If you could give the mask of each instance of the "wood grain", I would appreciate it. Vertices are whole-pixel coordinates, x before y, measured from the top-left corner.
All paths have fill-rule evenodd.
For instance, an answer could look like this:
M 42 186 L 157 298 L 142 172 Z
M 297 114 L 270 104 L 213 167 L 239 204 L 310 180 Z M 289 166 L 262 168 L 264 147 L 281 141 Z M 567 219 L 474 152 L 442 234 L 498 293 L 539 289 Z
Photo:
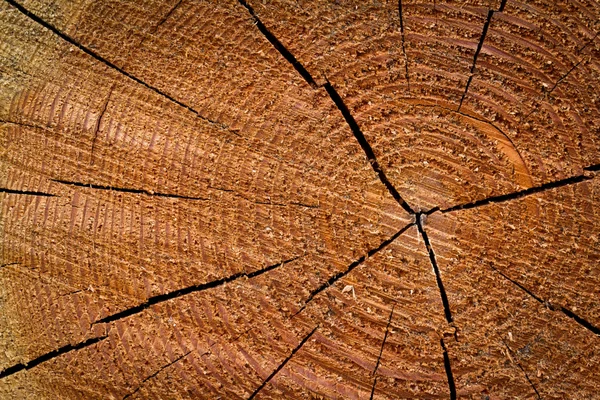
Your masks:
M 594 399 L 600 389 L 600 281 L 600 195 L 599 4 L 592 1 L 314 1 L 176 0 L 164 2 L 2 0 L 0 12 L 0 398 L 152 398 L 511 399 Z

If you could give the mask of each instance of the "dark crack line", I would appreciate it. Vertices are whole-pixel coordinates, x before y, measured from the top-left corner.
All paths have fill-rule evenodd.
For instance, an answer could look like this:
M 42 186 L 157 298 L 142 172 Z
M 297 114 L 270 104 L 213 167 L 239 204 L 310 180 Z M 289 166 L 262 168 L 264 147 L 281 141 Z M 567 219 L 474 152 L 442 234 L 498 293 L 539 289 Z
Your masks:
M 149 196 L 170 198 L 190 200 L 208 201 L 208 198 L 195 197 L 172 194 L 153 192 L 146 190 L 141 189 L 125 188 L 92 184 L 87 184 L 79 182 L 68 181 L 55 179 L 51 179 L 51 181 L 65 185 L 69 185 L 86 188 L 99 190 L 103 190 L 127 193 L 136 194 L 141 194 Z
M 10 121 L 6 120 L 0 120 L 0 123 L 14 125 L 30 128 L 39 129 L 45 130 L 45 129 L 35 125 L 19 122 Z
M 577 176 L 543 184 L 542 185 L 511 193 L 500 195 L 490 197 L 466 204 L 458 205 L 445 209 L 441 210 L 442 213 L 446 213 L 461 210 L 470 209 L 487 205 L 491 203 L 500 203 L 517 199 L 545 191 L 579 183 L 593 179 L 593 177 L 582 175 Z M 585 167 L 584 170 L 592 171 L 596 171 L 598 166 Z
M 155 377 L 161 372 L 166 369 L 178 362 L 190 354 L 192 352 L 191 350 L 186 353 L 180 356 L 174 360 L 168 363 L 161 367 L 156 371 L 152 374 L 142 380 L 135 390 L 129 393 L 123 397 L 123 400 L 124 400 L 132 396 L 139 391 L 144 384 L 151 379 Z
M 389 332 L 389 330 L 393 316 L 393 315 L 395 304 L 392 307 L 387 324 L 386 329 L 383 340 L 381 345 L 380 352 L 377 359 L 376 364 L 372 373 L 374 377 L 376 373 L 380 364 L 380 362 L 383 352 L 385 343 L 387 339 Z M 375 381 L 373 385 L 374 387 L 375 385 Z
M 423 221 L 420 219 L 423 214 L 419 213 L 416 216 L 416 224 L 425 244 L 436 278 L 436 282 L 439 290 L 444 310 L 446 320 L 450 325 L 453 321 L 453 320 L 447 294 L 445 290 L 438 265 L 436 259 L 435 254 L 431 245 L 427 234 L 423 226 Z
M 600 164 L 595 164 L 597 165 L 593 165 L 582 168 L 587 171 L 595 172 L 600 171 Z
M 542 398 L 536 387 L 531 380 L 529 376 L 519 361 L 518 362 L 517 356 L 508 345 L 504 339 L 500 337 L 499 336 L 500 339 L 507 349 L 507 350 L 514 358 L 515 363 L 525 376 L 527 380 L 535 392 L 537 396 L 538 399 L 542 399 Z
M 332 100 L 340 111 L 350 128 L 359 144 L 363 150 L 372 168 L 377 174 L 380 180 L 384 185 L 392 196 L 400 205 L 404 210 L 413 215 L 415 212 L 401 196 L 394 186 L 389 180 L 378 162 L 373 150 L 366 139 L 358 124 L 334 87 L 329 82 L 325 82 L 324 87 Z
M 553 86 L 548 92 L 547 95 L 549 95 L 556 89 L 558 85 L 570 75 L 584 60 L 580 60 L 575 64 L 564 74 L 559 78 Z
M 292 317 L 294 317 L 304 310 L 309 303 L 319 294 L 334 284 L 339 280 L 347 275 L 360 265 L 366 260 L 385 248 L 406 231 L 415 224 L 414 223 L 410 223 L 397 232 L 391 237 L 383 242 L 376 248 L 369 250 L 367 254 L 362 256 L 350 264 L 345 271 L 339 272 L 330 277 L 327 281 L 317 288 L 312 291 L 311 292 L 304 304 Z
M 593 43 L 600 33 L 600 31 L 599 31 L 586 43 L 579 49 L 578 49 L 576 53 L 579 54 L 589 45 L 592 43 Z
M 568 317 L 572 319 L 582 326 L 583 327 L 587 329 L 596 335 L 600 335 L 600 328 L 597 327 L 592 324 L 588 321 L 580 317 L 574 313 L 570 310 L 562 306 L 557 310 L 565 314 Z M 554 308 L 550 308 L 553 309 L 554 311 Z
M 90 162 L 93 166 L 94 162 L 94 151 L 97 138 L 104 115 L 108 107 L 109 102 L 116 84 L 113 84 L 105 101 L 99 117 L 95 125 L 92 142 L 90 156 Z
M 178 0 L 177 2 L 167 13 L 156 25 L 152 30 L 150 33 L 151 34 L 155 33 L 169 18 L 177 9 L 180 5 L 182 2 L 182 0 Z M 141 47 L 141 42 L 140 45 Z
M 403 16 L 402 0 L 398 0 L 398 7 L 399 17 L 401 36 L 401 45 L 402 51 L 405 61 L 405 77 L 407 81 L 408 91 L 410 94 L 410 81 L 409 76 L 408 59 L 407 54 L 405 48 L 405 36 Z
M 38 357 L 24 364 L 20 363 L 7 368 L 0 372 L 0 379 L 4 378 L 21 371 L 31 369 L 42 363 L 61 356 L 67 353 L 79 350 L 93 345 L 104 340 L 109 336 L 102 336 L 100 337 L 92 338 L 78 344 L 74 345 L 69 344 Z
M 376 386 L 377 380 L 377 376 L 375 376 L 373 383 L 369 400 L 373 400 Z
M 234 281 L 243 277 L 250 279 L 276 269 L 296 260 L 302 256 L 298 256 L 249 273 L 242 272 L 231 275 L 227 277 L 201 284 L 191 286 L 148 298 L 148 300 L 143 303 L 108 316 L 94 322 L 92 325 L 104 323 L 108 323 L 138 314 L 152 306 L 193 293 L 215 288 Z
M 13 262 L 11 263 L 7 263 L 0 265 L 0 268 L 2 268 L 14 265 L 20 265 L 20 263 L 18 262 Z
M 523 291 L 540 303 L 545 305 L 546 304 L 543 299 L 537 296 L 522 285 L 516 281 L 512 279 L 496 268 L 490 264 L 490 268 L 507 280 L 509 281 Z
M 467 82 L 466 86 L 458 107 L 457 111 L 460 111 L 461 107 L 469 89 L 475 71 L 477 60 L 481 50 L 491 22 L 492 17 L 495 11 L 493 10 L 488 10 L 488 15 L 483 27 L 482 33 L 475 52 L 473 62 L 470 71 L 470 75 Z M 504 7 L 501 5 L 502 9 Z
M 200 115 L 200 113 L 188 105 L 176 99 L 170 95 L 147 83 L 108 60 L 89 48 L 78 42 L 73 38 L 41 18 L 24 7 L 20 4 L 13 0 L 4 0 L 9 4 L 15 8 L 21 13 L 27 17 L 55 34 L 88 55 L 124 76 L 143 86 L 177 105 L 188 110 L 204 121 L 227 130 L 227 127 L 223 124 L 209 119 Z
M 367 141 L 359 126 L 340 96 L 328 80 L 324 85 L 318 85 L 308 71 L 282 43 L 277 39 L 273 33 L 269 31 L 256 14 L 253 8 L 244 0 L 238 0 L 239 4 L 245 8 L 249 13 L 258 29 L 273 46 L 294 68 L 312 88 L 317 89 L 320 87 L 324 87 L 331 99 L 342 114 L 344 118 L 364 152 L 371 166 L 376 173 L 381 181 L 396 201 L 410 214 L 414 214 L 414 211 L 402 197 L 387 177 L 377 160 L 372 148 Z
M 278 372 L 285 367 L 285 366 L 292 358 L 303 346 L 311 337 L 317 330 L 318 326 L 316 326 L 306 337 L 302 339 L 298 346 L 293 349 L 291 353 L 261 384 L 248 398 L 248 400 L 253 399 Z
M 450 400 L 457 400 L 457 395 L 455 383 L 451 367 L 450 358 L 445 344 L 443 340 L 444 339 L 440 339 L 440 343 L 443 350 L 444 365 L 447 377 L 450 394 Z
M 5 188 L 0 188 L 0 193 L 18 194 L 23 195 L 41 196 L 44 197 L 56 197 L 56 195 L 48 193 L 35 191 L 18 190 Z
M 171 15 L 175 12 L 182 2 L 182 0 L 178 0 L 178 1 L 167 13 L 155 26 L 148 31 L 148 34 L 143 37 L 140 41 L 136 48 L 137 49 L 141 48 L 143 44 L 144 44 L 147 37 L 154 34 L 167 20 Z M 133 49 L 127 59 L 128 62 L 133 53 Z
M 515 280 L 512 279 L 502 272 L 490 264 L 490 268 L 523 291 L 538 302 L 553 311 L 557 311 L 561 312 L 566 316 L 570 318 L 583 327 L 591 332 L 596 335 L 600 335 L 600 328 L 593 325 L 593 324 L 577 315 L 570 310 L 562 306 L 556 306 L 541 298 L 536 295 L 531 291 Z
M 582 59 L 575 64 L 555 82 L 552 88 L 548 91 L 543 93 L 535 98 L 538 100 L 548 99 L 548 98 L 558 86 L 564 80 L 582 63 L 586 60 Z M 576 52 L 576 54 L 580 54 L 586 47 L 594 41 L 600 32 L 599 32 L 594 35 L 595 36 L 579 49 Z M 538 106 L 534 106 L 524 118 L 524 120 L 528 120 L 531 116 L 533 114 L 539 111 Z
M 312 205 L 299 202 L 290 202 L 289 205 L 292 205 L 306 208 L 317 209 L 321 207 L 318 205 Z
M 502 0 L 499 8 L 497 11 L 498 12 L 503 12 L 507 2 L 507 0 Z
M 270 32 L 258 17 L 252 7 L 244 0 L 238 0 L 239 4 L 247 10 L 253 19 L 255 25 L 264 36 L 273 46 L 294 68 L 310 86 L 316 89 L 318 86 L 312 76 L 308 71 L 295 57 L 275 36 L 272 32 Z

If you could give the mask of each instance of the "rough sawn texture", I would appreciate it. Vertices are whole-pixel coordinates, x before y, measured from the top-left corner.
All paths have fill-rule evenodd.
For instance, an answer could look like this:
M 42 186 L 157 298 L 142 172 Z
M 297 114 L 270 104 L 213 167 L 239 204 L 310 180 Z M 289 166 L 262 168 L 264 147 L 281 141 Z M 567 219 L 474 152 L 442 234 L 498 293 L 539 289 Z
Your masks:
M 595 399 L 600 391 L 600 38 L 600 3 L 592 1 L 357 1 L 251 0 L 99 1 L 0 0 L 0 399 L 284 398 L 329 399 Z

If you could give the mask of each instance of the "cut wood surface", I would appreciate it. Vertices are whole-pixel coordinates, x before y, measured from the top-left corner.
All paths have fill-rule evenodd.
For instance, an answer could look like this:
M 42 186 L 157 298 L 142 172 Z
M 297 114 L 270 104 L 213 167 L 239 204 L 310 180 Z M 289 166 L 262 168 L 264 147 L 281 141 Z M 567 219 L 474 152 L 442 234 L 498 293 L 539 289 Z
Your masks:
M 130 1 L 0 0 L 0 399 L 184 399 L 294 399 L 598 399 L 600 391 L 600 37 L 600 3 L 590 0 L 521 2 L 510 0 L 401 1 L 209 0 Z

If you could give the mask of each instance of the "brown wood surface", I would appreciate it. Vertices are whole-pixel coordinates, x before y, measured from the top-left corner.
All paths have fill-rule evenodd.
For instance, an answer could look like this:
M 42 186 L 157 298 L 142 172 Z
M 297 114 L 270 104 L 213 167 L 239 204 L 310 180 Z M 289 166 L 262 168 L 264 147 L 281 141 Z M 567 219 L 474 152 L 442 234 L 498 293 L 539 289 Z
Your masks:
M 282 398 L 381 399 L 441 398 L 500 399 L 600 399 L 600 38 L 600 3 L 590 0 L 520 2 L 511 0 L 400 1 L 210 0 L 129 1 L 1 0 L 0 17 L 0 399 Z

